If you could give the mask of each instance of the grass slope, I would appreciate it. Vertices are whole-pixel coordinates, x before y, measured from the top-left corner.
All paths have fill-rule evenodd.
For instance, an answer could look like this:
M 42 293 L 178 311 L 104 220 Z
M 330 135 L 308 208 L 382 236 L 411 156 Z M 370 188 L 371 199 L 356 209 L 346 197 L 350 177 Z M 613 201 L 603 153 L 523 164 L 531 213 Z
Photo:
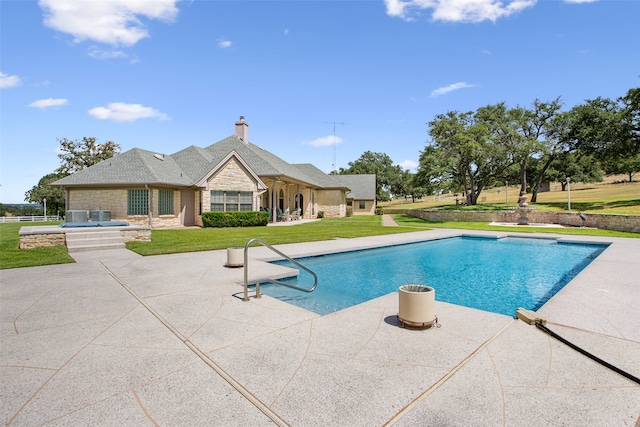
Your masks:
M 598 214 L 617 214 L 640 215 L 640 182 L 625 182 L 594 184 L 571 184 L 571 211 Z M 507 204 L 504 187 L 485 190 L 480 195 L 477 206 L 455 206 L 454 195 L 430 196 L 425 197 L 416 203 L 404 203 L 403 199 L 384 205 L 385 213 L 393 213 L 393 209 L 420 209 L 437 207 L 476 210 L 495 209 L 502 209 L 517 206 L 518 198 L 518 187 L 509 187 Z M 528 204 L 540 211 L 566 212 L 568 207 L 568 191 L 561 191 L 559 184 L 555 184 L 550 192 L 538 193 L 538 202 Z M 531 195 L 527 195 L 528 201 Z

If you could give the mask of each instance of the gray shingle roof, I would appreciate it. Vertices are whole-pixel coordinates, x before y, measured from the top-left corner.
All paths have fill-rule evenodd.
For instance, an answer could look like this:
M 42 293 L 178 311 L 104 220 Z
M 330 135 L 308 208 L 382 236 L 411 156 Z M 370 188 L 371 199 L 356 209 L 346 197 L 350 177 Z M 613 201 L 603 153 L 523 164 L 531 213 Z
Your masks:
M 358 175 L 336 175 L 335 178 L 351 190 L 346 196 L 348 199 L 361 200 L 375 200 L 376 196 L 376 174 L 360 174 Z
M 193 180 L 185 173 L 171 156 L 162 156 L 150 151 L 134 148 L 76 173 L 56 181 L 54 185 L 71 186 L 95 185 L 152 184 L 160 184 L 184 186 L 190 186 Z
M 159 155 L 150 151 L 135 148 L 57 181 L 53 185 L 70 186 L 152 184 L 160 185 L 193 186 L 209 173 L 212 169 L 230 153 L 234 150 L 258 176 L 264 177 L 275 176 L 321 188 L 346 188 L 343 184 L 311 165 L 292 165 L 275 155 L 251 143 L 245 143 L 235 135 L 226 138 L 205 148 L 191 146 L 170 155 Z
M 326 174 L 312 164 L 295 164 L 291 165 L 298 169 L 302 173 L 311 178 L 317 186 L 326 189 L 341 189 L 343 188 L 348 189 L 348 187 L 336 179 L 335 180 L 335 176 L 329 175 Z

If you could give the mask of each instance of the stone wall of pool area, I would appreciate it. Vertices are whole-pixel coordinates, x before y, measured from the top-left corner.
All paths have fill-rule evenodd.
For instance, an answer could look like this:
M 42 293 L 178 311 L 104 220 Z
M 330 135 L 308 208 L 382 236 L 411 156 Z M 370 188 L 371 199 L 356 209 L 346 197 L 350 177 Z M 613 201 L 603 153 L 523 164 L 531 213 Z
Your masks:
M 539 212 L 531 209 L 527 215 L 530 224 L 558 224 L 578 227 L 582 226 L 601 229 L 627 232 L 640 233 L 640 216 L 634 215 L 610 214 L 599 214 L 583 213 L 586 221 L 582 219 L 578 211 L 570 212 Z M 517 223 L 520 214 L 517 209 L 501 211 L 473 211 L 428 209 L 424 210 L 398 209 L 390 209 L 386 212 L 410 215 L 432 222 L 444 222 L 448 221 L 463 222 L 494 222 Z
M 19 248 L 22 249 L 31 249 L 35 248 L 57 246 L 66 244 L 65 234 L 63 233 L 49 234 L 30 234 L 20 235 Z
M 19 249 L 29 249 L 62 245 L 66 245 L 66 233 L 70 230 L 56 226 L 36 226 L 32 227 L 22 227 L 19 232 Z M 147 242 L 151 241 L 151 228 L 147 227 L 131 226 L 125 227 L 115 227 L 101 228 L 105 231 L 113 231 L 118 230 L 123 238 L 124 242 L 133 241 L 143 241 Z M 76 229 L 78 231 L 96 231 L 92 226 L 88 228 Z

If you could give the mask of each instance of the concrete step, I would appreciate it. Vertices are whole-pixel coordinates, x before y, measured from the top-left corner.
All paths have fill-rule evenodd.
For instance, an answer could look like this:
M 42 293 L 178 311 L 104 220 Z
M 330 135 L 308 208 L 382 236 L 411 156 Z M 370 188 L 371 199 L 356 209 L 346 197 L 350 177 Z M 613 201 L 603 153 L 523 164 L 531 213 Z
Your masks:
M 76 252 L 111 249 L 118 249 L 125 248 L 125 243 L 119 231 L 101 231 L 99 232 L 80 232 L 66 233 L 66 244 L 68 252 Z
M 121 238 L 121 233 L 117 230 L 109 230 L 105 231 L 81 231 L 67 232 L 67 238 L 75 241 L 80 240 L 100 238 Z

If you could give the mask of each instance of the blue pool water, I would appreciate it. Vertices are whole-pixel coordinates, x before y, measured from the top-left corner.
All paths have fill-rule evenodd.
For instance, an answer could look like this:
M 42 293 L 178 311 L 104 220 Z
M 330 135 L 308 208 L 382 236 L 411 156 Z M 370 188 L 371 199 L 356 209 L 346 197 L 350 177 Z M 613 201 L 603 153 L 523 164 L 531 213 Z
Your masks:
M 605 249 L 607 245 L 558 242 L 552 239 L 456 237 L 452 238 L 296 259 L 317 274 L 319 279 L 317 289 L 310 294 L 271 284 L 260 285 L 263 293 L 323 315 L 349 307 L 398 290 L 399 286 L 412 283 L 423 284 L 434 288 L 437 300 L 512 316 L 520 306 L 535 311 L 562 288 Z M 299 275 L 288 283 L 310 289 L 314 279 L 301 269 Z M 286 260 L 275 263 L 297 268 Z

